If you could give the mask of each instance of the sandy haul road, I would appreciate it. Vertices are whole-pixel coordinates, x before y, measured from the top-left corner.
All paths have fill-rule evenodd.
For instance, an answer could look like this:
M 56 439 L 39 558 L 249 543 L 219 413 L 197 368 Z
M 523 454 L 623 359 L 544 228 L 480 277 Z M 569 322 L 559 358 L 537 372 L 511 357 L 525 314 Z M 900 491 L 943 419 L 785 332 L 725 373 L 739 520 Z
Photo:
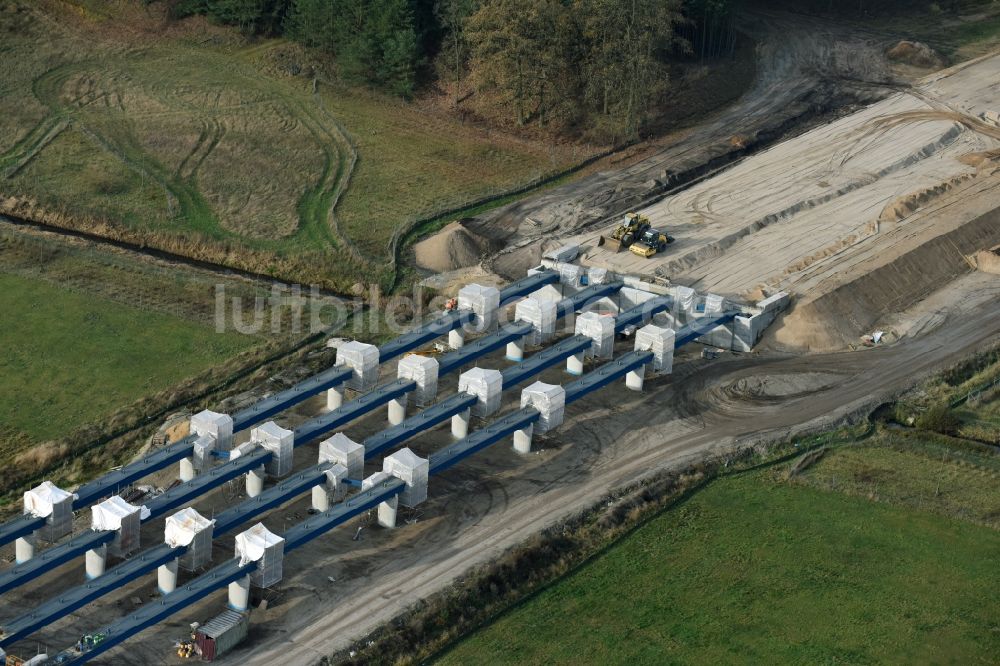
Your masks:
M 863 351 L 801 356 L 768 353 L 708 362 L 689 358 L 673 376 L 651 382 L 642 397 L 613 390 L 602 392 L 571 408 L 572 416 L 541 453 L 520 460 L 503 444 L 432 481 L 430 501 L 417 525 L 406 525 L 392 534 L 374 532 L 360 550 L 339 534 L 341 564 L 313 574 L 303 574 L 304 560 L 288 562 L 289 586 L 304 578 L 317 585 L 324 572 L 336 570 L 338 583 L 282 611 L 282 631 L 270 631 L 253 652 L 243 652 L 241 659 L 250 663 L 308 663 L 366 634 L 410 605 L 455 581 L 471 566 L 488 561 L 543 528 L 598 501 L 606 492 L 657 470 L 679 466 L 715 451 L 719 452 L 760 439 L 783 436 L 829 424 L 911 385 L 916 380 L 1000 338 L 1000 290 L 990 287 L 986 296 L 950 305 L 946 313 L 939 312 L 936 328 L 892 346 Z M 322 612 L 310 606 L 315 602 L 327 607 Z

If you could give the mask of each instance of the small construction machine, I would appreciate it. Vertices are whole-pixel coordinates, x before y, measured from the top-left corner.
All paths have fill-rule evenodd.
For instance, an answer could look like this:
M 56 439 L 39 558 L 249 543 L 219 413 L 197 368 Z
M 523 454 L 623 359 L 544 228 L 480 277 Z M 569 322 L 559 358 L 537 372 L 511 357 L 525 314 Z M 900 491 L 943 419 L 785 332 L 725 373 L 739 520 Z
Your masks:
M 644 231 L 640 237 L 631 244 L 630 251 L 637 255 L 645 258 L 649 258 L 665 250 L 667 245 L 673 242 L 674 238 L 662 231 L 653 228 L 649 228 Z
M 623 249 L 627 249 L 649 229 L 651 225 L 646 217 L 634 212 L 629 212 L 624 217 L 622 221 L 613 231 L 610 237 L 600 236 L 598 244 L 613 252 L 618 252 Z

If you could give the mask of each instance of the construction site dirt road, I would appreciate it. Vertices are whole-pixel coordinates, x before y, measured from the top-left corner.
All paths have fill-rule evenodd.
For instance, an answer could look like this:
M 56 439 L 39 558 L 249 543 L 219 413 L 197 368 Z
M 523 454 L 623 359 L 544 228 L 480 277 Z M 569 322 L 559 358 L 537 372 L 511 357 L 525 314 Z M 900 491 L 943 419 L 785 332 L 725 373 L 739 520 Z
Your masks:
M 675 366 L 675 374 L 648 383 L 644 395 L 615 391 L 618 404 L 601 392 L 574 407 L 565 425 L 528 459 L 520 458 L 502 444 L 431 482 L 432 500 L 417 523 L 392 532 L 372 531 L 361 544 L 351 542 L 346 530 L 285 564 L 290 587 L 313 588 L 286 607 L 267 611 L 282 621 L 258 625 L 264 630 L 252 654 L 252 663 L 309 663 L 361 637 L 418 601 L 448 586 L 472 566 L 488 561 L 542 529 L 594 504 L 610 491 L 657 471 L 682 466 L 705 456 L 834 425 L 869 410 L 928 375 L 1000 339 L 1000 282 L 982 274 L 970 276 L 967 292 L 977 295 L 935 311 L 934 323 L 925 326 L 919 335 L 893 345 L 859 351 L 801 356 L 773 352 L 707 361 L 691 358 Z M 305 571 L 317 562 L 332 562 L 327 568 Z

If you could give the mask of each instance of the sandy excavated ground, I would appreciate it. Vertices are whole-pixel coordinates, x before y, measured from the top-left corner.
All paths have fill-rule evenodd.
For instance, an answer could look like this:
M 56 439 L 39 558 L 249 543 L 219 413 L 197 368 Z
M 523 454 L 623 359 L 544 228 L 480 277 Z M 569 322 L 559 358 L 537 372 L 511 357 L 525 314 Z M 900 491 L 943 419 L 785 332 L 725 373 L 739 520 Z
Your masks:
M 799 297 L 798 312 L 792 315 L 780 340 L 800 347 L 831 348 L 858 336 L 883 315 L 913 304 L 928 293 L 926 285 L 903 274 L 882 277 L 913 291 L 909 296 L 894 291 L 852 310 L 853 321 L 842 325 L 821 320 L 845 309 L 809 305 L 882 267 L 921 263 L 937 280 L 934 288 L 970 269 L 963 257 L 1000 241 L 1000 220 L 989 214 L 1000 205 L 1000 128 L 977 119 L 981 112 L 1000 108 L 1000 55 L 945 70 L 862 110 L 774 146 L 709 179 L 640 211 L 655 225 L 677 238 L 667 251 L 650 259 L 598 247 L 598 235 L 611 233 L 611 225 L 559 240 L 584 246 L 583 262 L 624 272 L 656 275 L 706 291 L 750 299 L 784 289 Z M 926 250 L 933 239 L 947 240 L 947 249 Z M 870 290 L 870 285 L 856 284 L 856 288 Z

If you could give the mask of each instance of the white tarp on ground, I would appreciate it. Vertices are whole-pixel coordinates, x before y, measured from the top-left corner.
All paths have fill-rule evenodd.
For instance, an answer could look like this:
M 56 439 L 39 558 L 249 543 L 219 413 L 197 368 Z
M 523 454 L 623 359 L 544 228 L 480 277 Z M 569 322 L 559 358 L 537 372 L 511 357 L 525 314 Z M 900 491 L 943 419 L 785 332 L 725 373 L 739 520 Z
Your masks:
M 556 323 L 558 319 L 558 303 L 550 300 L 539 300 L 531 296 L 518 302 L 515 308 L 515 320 L 529 322 L 533 328 L 531 333 L 527 336 L 529 344 L 536 345 L 543 343 L 555 333 Z
M 521 396 L 521 408 L 531 406 L 539 412 L 540 416 L 536 424 L 536 432 L 544 433 L 557 427 L 562 424 L 564 418 L 565 402 L 565 389 L 561 386 L 549 384 L 540 381 L 536 381 L 524 389 Z
M 495 369 L 473 368 L 461 374 L 459 378 L 459 391 L 477 396 L 478 402 L 472 407 L 472 411 L 475 415 L 483 417 L 491 415 L 499 409 L 501 403 L 503 378 L 501 372 Z
M 61 489 L 49 481 L 44 481 L 38 486 L 24 493 L 24 513 L 30 514 L 38 518 L 47 518 L 52 514 L 55 506 L 61 506 L 64 501 L 75 499 L 75 495 Z
M 399 496 L 400 501 L 404 506 L 411 507 L 417 506 L 427 498 L 429 467 L 429 461 L 416 455 L 408 448 L 404 448 L 385 458 L 383 464 L 383 471 L 392 475 L 406 483 L 406 488 Z
M 414 400 L 418 405 L 423 406 L 433 401 L 437 393 L 439 370 L 439 362 L 433 358 L 416 354 L 409 354 L 399 361 L 397 368 L 397 378 L 411 380 L 417 384 L 417 388 L 414 392 Z
M 358 391 L 367 391 L 374 385 L 378 378 L 379 356 L 379 350 L 376 346 L 356 341 L 349 341 L 337 347 L 336 365 L 340 366 L 345 365 L 353 369 L 352 377 L 347 381 L 347 386 Z
M 187 507 L 166 518 L 165 522 L 164 539 L 166 544 L 173 548 L 190 545 L 197 535 L 215 524 L 215 520 L 211 520 L 204 517 L 193 508 Z

